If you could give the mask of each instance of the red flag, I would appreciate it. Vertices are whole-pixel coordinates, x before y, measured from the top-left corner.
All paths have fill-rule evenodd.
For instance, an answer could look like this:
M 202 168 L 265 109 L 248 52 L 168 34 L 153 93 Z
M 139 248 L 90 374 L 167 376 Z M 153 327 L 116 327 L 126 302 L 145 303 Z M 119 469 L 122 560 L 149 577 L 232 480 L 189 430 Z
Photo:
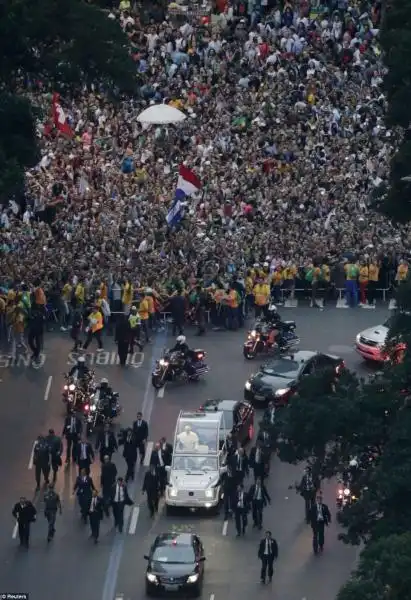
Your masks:
M 73 136 L 73 132 L 71 128 L 67 122 L 66 116 L 59 102 L 60 97 L 58 93 L 53 93 L 52 106 L 53 120 L 56 128 L 63 134 L 69 136 Z

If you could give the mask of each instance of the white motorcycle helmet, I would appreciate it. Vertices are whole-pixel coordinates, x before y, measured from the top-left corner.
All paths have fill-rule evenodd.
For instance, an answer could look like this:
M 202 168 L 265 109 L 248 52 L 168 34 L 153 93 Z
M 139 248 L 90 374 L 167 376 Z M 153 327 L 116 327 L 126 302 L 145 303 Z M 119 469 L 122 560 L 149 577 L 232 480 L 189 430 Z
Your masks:
M 176 340 L 177 343 L 182 345 L 183 344 L 186 342 L 186 337 L 183 335 L 181 335 L 177 337 Z
M 352 468 L 357 468 L 358 466 L 358 461 L 356 459 L 352 459 L 349 464 L 349 467 Z
M 79 365 L 80 364 L 85 364 L 86 361 L 84 356 L 79 356 L 77 361 Z

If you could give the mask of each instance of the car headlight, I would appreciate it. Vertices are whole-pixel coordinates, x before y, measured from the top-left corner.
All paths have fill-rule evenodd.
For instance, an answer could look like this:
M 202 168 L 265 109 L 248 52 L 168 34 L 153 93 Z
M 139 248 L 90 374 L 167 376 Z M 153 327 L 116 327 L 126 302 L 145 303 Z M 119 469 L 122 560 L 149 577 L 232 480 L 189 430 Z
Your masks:
M 90 406 L 90 410 L 91 412 L 95 412 L 96 410 L 96 405 L 94 404 Z
M 157 577 L 151 573 L 147 573 L 146 578 L 147 576 L 147 580 L 151 583 L 157 583 Z
M 178 492 L 177 489 L 171 488 L 169 491 L 171 497 L 177 497 Z
M 190 575 L 187 579 L 187 583 L 196 583 L 198 581 L 199 577 L 199 575 L 197 574 L 192 574 L 194 575 Z
M 70 384 L 69 389 L 68 387 L 69 391 L 73 391 L 71 392 L 75 391 L 76 386 L 74 384 Z
M 351 492 L 349 488 L 345 488 L 344 491 L 344 496 L 348 497 L 349 495 L 350 497 Z
M 250 337 L 255 338 L 257 336 L 257 332 L 254 330 L 250 332 Z
M 212 489 L 207 489 L 205 492 L 205 497 L 208 498 L 213 498 L 214 496 L 214 490 Z
M 245 389 L 248 391 L 252 390 L 251 389 L 251 384 L 248 380 L 245 384 Z
M 275 392 L 275 396 L 278 397 L 282 396 L 288 393 L 291 390 L 288 388 L 282 388 L 284 389 L 280 389 Z

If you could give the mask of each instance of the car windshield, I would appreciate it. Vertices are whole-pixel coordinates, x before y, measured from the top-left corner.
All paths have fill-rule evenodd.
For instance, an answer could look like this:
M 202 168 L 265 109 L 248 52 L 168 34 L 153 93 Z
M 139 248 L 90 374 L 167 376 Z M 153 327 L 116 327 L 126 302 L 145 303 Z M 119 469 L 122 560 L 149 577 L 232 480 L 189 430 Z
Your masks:
M 261 370 L 264 374 L 273 375 L 289 379 L 293 379 L 297 377 L 301 366 L 301 364 L 297 362 L 292 360 L 285 359 L 283 360 L 275 360 L 262 366 Z
M 173 469 L 183 471 L 192 472 L 198 471 L 205 472 L 218 471 L 218 462 L 216 457 L 204 456 L 180 456 L 174 455 L 173 462 Z
M 154 551 L 152 556 L 152 560 L 160 563 L 183 564 L 191 564 L 195 562 L 195 555 L 192 547 L 190 546 L 177 545 L 173 546 L 164 545 L 156 547 Z

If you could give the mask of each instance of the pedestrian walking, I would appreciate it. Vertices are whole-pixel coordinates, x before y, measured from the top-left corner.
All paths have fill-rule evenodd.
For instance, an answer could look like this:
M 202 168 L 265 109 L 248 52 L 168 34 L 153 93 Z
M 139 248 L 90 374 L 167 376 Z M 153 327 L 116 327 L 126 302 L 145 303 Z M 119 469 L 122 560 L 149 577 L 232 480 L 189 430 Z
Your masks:
M 234 493 L 234 497 L 232 503 L 234 513 L 237 536 L 245 535 L 248 522 L 247 516 L 249 507 L 247 495 L 244 490 L 244 485 L 241 483 L 237 485 L 237 488 Z
M 126 505 L 130 506 L 134 504 L 130 497 L 128 493 L 127 486 L 124 481 L 123 477 L 119 477 L 116 483 L 112 489 L 112 505 L 115 527 L 118 529 L 119 533 L 123 533 L 124 521 L 124 509 Z
M 133 426 L 133 431 L 135 438 L 136 445 L 140 456 L 140 464 L 144 464 L 146 445 L 148 438 L 149 432 L 148 427 L 148 423 L 144 420 L 141 412 L 138 412 L 136 421 L 134 421 Z
M 160 480 L 154 464 L 150 464 L 150 469 L 145 475 L 143 485 L 142 492 L 146 494 L 147 498 L 147 502 L 151 518 L 153 518 L 158 511 L 160 494 Z
M 116 322 L 115 337 L 115 342 L 117 345 L 117 352 L 119 357 L 120 365 L 125 366 L 127 362 L 127 358 L 130 350 L 131 342 L 131 333 L 130 324 L 125 315 L 121 314 L 117 316 Z
M 53 474 L 53 481 L 55 484 L 57 477 L 58 469 L 62 466 L 62 462 L 63 446 L 62 441 L 60 437 L 56 435 L 54 429 L 49 429 L 48 435 L 46 438 L 46 442 L 49 448 L 51 467 Z
M 130 480 L 134 480 L 135 474 L 135 468 L 138 454 L 137 445 L 133 431 L 130 427 L 124 431 L 120 439 L 120 445 L 123 445 L 123 456 L 126 462 L 127 468 L 125 479 L 126 483 Z
M 271 582 L 273 577 L 273 568 L 274 562 L 278 557 L 278 545 L 275 539 L 273 539 L 271 531 L 266 531 L 265 536 L 260 542 L 258 550 L 258 557 L 261 561 L 261 583 L 265 585 L 267 574 L 269 582 Z
M 88 476 L 90 472 L 90 467 L 93 462 L 95 457 L 93 449 L 91 443 L 84 438 L 77 444 L 76 455 L 76 461 L 79 469 L 79 473 L 83 470 L 85 470 Z
M 102 465 L 100 478 L 102 497 L 103 509 L 106 516 L 109 517 L 109 510 L 111 503 L 112 490 L 117 478 L 117 468 L 115 464 L 111 461 L 109 456 L 106 456 Z
M 306 466 L 304 474 L 298 487 L 300 493 L 304 500 L 305 506 L 305 517 L 307 524 L 310 524 L 311 514 L 311 510 L 315 503 L 316 493 L 318 486 L 318 482 L 315 481 L 313 477 L 311 468 Z
M 258 477 L 255 482 L 250 488 L 249 493 L 249 502 L 251 503 L 252 511 L 253 522 L 253 526 L 261 530 L 263 521 L 263 511 L 266 506 L 271 503 L 271 500 L 263 481 L 262 478 Z
M 44 496 L 44 514 L 46 519 L 48 523 L 48 527 L 47 542 L 51 542 L 54 537 L 55 533 L 55 527 L 57 512 L 62 513 L 62 508 L 61 501 L 59 496 L 54 489 L 54 485 L 50 483 L 48 489 Z
M 93 493 L 93 491 L 95 488 L 92 478 L 88 475 L 86 469 L 82 469 L 79 475 L 77 476 L 73 491 L 74 494 L 76 494 L 79 504 L 80 509 L 81 517 L 84 523 L 86 523 L 89 512 L 89 509 Z
M 96 489 L 92 490 L 92 495 L 88 514 L 91 534 L 90 536 L 94 541 L 95 544 L 97 544 L 99 539 L 101 521 L 103 517 L 103 501 L 101 497 L 100 498 Z
M 95 450 L 100 452 L 100 462 L 103 463 L 107 455 L 111 461 L 111 459 L 113 454 L 118 448 L 117 440 L 114 434 L 110 428 L 110 424 L 105 424 L 103 431 L 99 432 L 96 443 Z
M 31 524 L 35 522 L 37 513 L 36 509 L 33 504 L 24 497 L 21 497 L 18 503 L 16 503 L 13 509 L 12 514 L 16 520 L 18 525 L 18 533 L 20 542 L 20 546 L 29 548 L 30 532 Z
M 152 452 L 150 459 L 150 466 L 153 466 L 157 475 L 160 492 L 161 496 L 164 494 L 167 482 L 166 460 L 167 460 L 166 454 L 162 448 L 161 442 L 157 442 Z
M 69 464 L 71 459 L 73 462 L 77 462 L 77 452 L 79 440 L 81 436 L 82 430 L 82 424 L 80 419 L 76 415 L 73 410 L 65 419 L 63 428 L 62 435 L 66 440 L 66 464 Z
M 331 523 L 331 515 L 328 506 L 323 503 L 321 493 L 318 493 L 315 502 L 310 511 L 310 519 L 313 535 L 313 550 L 315 554 L 323 551 L 325 534 L 325 527 Z
M 34 445 L 33 450 L 33 463 L 35 470 L 36 491 L 39 491 L 41 482 L 41 475 L 43 475 L 45 484 L 49 484 L 50 462 L 50 454 L 49 447 L 44 436 L 40 435 L 37 439 Z
M 93 309 L 88 318 L 89 322 L 87 329 L 87 337 L 84 345 L 83 350 L 87 349 L 93 339 L 96 339 L 98 346 L 98 351 L 103 351 L 102 334 L 104 325 L 103 316 L 98 306 L 94 304 Z
M 34 305 L 30 313 L 28 325 L 28 344 L 32 352 L 31 360 L 32 360 L 34 365 L 38 363 L 41 350 L 44 332 L 44 324 L 45 320 L 44 309 Z

